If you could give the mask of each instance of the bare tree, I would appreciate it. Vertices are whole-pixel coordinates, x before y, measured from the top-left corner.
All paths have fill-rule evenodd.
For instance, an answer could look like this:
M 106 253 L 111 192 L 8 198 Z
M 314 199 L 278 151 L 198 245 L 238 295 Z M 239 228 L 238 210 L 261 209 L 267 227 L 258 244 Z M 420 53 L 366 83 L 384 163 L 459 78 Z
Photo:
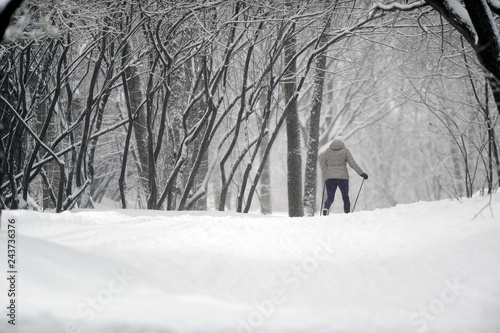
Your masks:
M 378 4 L 377 9 L 386 10 L 412 10 L 428 4 L 438 12 L 466 39 L 476 54 L 478 60 L 483 67 L 492 89 L 492 93 L 497 105 L 498 112 L 500 112 L 500 47 L 500 42 L 498 39 L 498 29 L 495 20 L 495 15 L 500 15 L 500 8 L 496 1 L 488 0 L 465 0 L 461 2 L 446 0 L 420 0 L 409 3 L 406 0 L 405 4 L 394 1 L 388 4 Z
M 495 21 L 495 15 L 500 15 L 500 8 L 497 2 L 488 0 L 464 0 L 463 4 L 459 3 L 449 4 L 449 1 L 443 0 L 439 1 L 433 0 L 426 0 L 426 2 L 436 10 L 467 40 L 474 50 L 479 61 L 483 67 L 492 89 L 492 93 L 496 103 L 498 112 L 500 113 L 500 43 L 497 25 Z
M 387 83 L 390 75 L 381 73 L 390 67 L 386 57 L 371 71 L 370 59 L 381 52 L 375 45 L 397 48 L 381 35 L 407 28 L 398 12 L 416 13 L 420 31 L 438 29 L 435 20 L 424 21 L 434 12 L 424 1 L 371 3 L 314 0 L 269 6 L 261 2 L 223 1 L 200 2 L 184 1 L 91 1 L 84 3 L 73 1 L 40 5 L 40 0 L 27 0 L 19 15 L 30 9 L 32 22 L 14 16 L 11 36 L 0 47 L 1 121 L 9 126 L 2 131 L 1 148 L 6 154 L 1 166 L 7 171 L 0 175 L 1 203 L 11 208 L 38 207 L 60 211 L 76 206 L 91 207 L 105 197 L 119 201 L 121 206 L 155 209 L 205 209 L 214 202 L 212 208 L 249 212 L 255 194 L 260 195 L 262 211 L 267 211 L 266 198 L 274 180 L 266 172 L 276 161 L 285 157 L 279 138 L 285 124 L 286 131 L 289 216 L 315 214 L 317 156 L 337 133 L 360 140 L 359 135 L 378 122 L 386 119 L 404 103 Z M 480 88 L 474 76 L 477 98 L 474 107 L 483 127 L 467 145 L 467 151 L 483 149 L 477 156 L 478 173 L 488 170 L 489 183 L 493 188 L 496 160 L 495 119 L 486 98 L 496 89 L 490 79 L 490 89 Z M 302 162 L 304 147 L 307 151 L 305 170 Z M 467 58 L 471 68 L 477 67 L 473 59 Z M 217 200 L 208 200 L 217 191 Z M 447 98 L 439 103 L 451 103 Z

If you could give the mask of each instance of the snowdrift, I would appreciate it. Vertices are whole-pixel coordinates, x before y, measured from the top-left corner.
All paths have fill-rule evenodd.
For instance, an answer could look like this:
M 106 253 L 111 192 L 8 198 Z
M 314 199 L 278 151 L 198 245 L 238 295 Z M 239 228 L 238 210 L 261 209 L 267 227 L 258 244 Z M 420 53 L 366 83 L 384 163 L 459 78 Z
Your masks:
M 1 307 L 0 332 L 108 332 L 426 332 L 500 332 L 500 194 L 458 201 L 423 202 L 377 210 L 310 218 L 269 217 L 217 212 L 176 212 L 125 210 L 81 210 L 58 214 L 27 211 L 3 211 L 0 235 L 0 301 Z M 10 286 L 7 248 L 9 219 L 16 223 L 16 296 L 7 297 Z M 15 299 L 16 309 L 15 327 L 8 321 L 10 299 Z

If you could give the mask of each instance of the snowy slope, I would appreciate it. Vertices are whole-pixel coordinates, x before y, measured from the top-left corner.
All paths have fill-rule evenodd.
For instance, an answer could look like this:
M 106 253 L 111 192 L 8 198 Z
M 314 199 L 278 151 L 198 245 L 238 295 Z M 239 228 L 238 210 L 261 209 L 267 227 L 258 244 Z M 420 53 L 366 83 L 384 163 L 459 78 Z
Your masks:
M 24 211 L 3 211 L 0 237 L 0 301 L 1 307 L 0 332 L 336 332 L 500 332 L 500 193 L 492 198 L 491 206 L 483 210 L 491 197 L 481 197 L 460 201 L 423 202 L 387 209 L 311 218 L 268 217 L 215 212 L 169 212 L 128 210 L 76 211 L 59 214 Z M 7 281 L 6 225 L 9 219 L 16 219 L 18 270 L 16 331 L 6 321 Z

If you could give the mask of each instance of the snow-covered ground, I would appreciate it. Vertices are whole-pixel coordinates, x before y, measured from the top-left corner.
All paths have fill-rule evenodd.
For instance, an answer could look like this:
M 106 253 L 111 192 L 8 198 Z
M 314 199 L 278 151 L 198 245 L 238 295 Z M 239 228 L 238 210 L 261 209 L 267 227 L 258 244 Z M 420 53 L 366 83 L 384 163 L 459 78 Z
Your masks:
M 35 332 L 40 333 L 87 332 L 433 332 L 500 332 L 500 193 L 491 198 L 487 196 L 459 201 L 422 202 L 393 208 L 309 218 L 270 217 L 214 212 L 175 212 L 128 210 L 87 210 L 67 212 L 60 214 L 25 211 L 3 211 L 0 238 L 0 305 L 0 332 Z M 9 219 L 16 224 L 16 326 L 8 325 L 8 292 L 10 285 L 7 264 L 7 226 Z

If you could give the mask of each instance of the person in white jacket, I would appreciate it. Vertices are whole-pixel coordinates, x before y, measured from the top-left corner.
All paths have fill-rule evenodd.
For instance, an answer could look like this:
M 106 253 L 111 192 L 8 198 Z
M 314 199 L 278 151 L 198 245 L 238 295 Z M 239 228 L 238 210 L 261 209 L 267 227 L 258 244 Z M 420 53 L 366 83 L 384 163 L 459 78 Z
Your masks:
M 355 161 L 350 152 L 345 146 L 343 138 L 341 136 L 337 136 L 330 145 L 320 161 L 322 167 L 325 168 L 325 185 L 327 192 L 327 196 L 322 213 L 324 216 L 329 214 L 329 210 L 334 200 L 336 190 L 338 186 L 341 192 L 344 204 L 344 213 L 350 213 L 349 184 L 349 174 L 347 168 L 347 164 L 356 171 L 359 175 L 365 179 L 369 176 L 361 169 Z

